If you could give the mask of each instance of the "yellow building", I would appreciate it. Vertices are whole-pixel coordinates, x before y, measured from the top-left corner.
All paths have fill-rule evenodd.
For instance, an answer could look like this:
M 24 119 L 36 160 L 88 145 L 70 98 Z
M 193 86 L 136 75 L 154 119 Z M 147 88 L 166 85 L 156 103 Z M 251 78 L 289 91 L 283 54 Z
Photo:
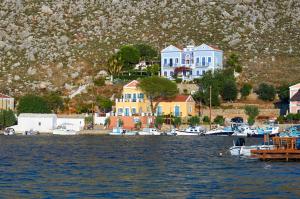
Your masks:
M 151 115 L 150 101 L 147 98 L 143 93 L 138 87 L 138 80 L 134 80 L 124 86 L 121 99 L 116 99 L 116 115 L 121 116 L 144 116 Z M 170 114 L 174 116 L 181 117 L 185 117 L 195 115 L 195 102 L 191 95 L 177 95 L 174 99 L 170 100 L 164 100 L 160 101 L 157 107 L 155 115 L 168 115 Z

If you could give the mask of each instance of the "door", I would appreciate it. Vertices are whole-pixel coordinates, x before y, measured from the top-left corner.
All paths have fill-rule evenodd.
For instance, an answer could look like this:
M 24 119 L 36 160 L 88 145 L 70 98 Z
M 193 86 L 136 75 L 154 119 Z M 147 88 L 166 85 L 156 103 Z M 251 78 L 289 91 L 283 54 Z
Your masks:
M 179 106 L 175 106 L 175 116 L 178 117 L 180 116 L 180 107 Z

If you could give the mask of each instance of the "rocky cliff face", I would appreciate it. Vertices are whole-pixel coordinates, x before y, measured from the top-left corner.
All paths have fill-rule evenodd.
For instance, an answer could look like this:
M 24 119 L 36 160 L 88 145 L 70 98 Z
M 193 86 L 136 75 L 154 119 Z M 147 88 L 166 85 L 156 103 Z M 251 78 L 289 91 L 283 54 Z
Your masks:
M 160 49 L 169 44 L 181 45 L 206 43 L 215 45 L 224 50 L 226 56 L 232 52 L 240 53 L 246 71 L 242 78 L 247 81 L 257 82 L 262 81 L 278 82 L 300 80 L 299 74 L 300 70 L 300 0 L 294 0 L 154 0 L 42 0 L 1 0 L 0 5 L 0 87 L 3 92 L 14 94 L 38 89 L 65 90 L 71 89 L 76 84 L 90 81 L 90 77 L 114 50 L 124 44 L 146 42 Z

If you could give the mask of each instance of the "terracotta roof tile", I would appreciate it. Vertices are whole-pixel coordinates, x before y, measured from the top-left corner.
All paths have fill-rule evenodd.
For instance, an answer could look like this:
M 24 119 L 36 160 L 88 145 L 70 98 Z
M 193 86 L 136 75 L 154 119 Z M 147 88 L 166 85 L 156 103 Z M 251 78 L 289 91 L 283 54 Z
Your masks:
M 2 94 L 1 92 L 0 94 L 0 98 L 12 98 L 10 96 Z
M 171 99 L 165 99 L 159 100 L 162 102 L 183 102 L 187 101 L 187 100 L 189 97 L 189 95 L 177 95 L 175 98 Z

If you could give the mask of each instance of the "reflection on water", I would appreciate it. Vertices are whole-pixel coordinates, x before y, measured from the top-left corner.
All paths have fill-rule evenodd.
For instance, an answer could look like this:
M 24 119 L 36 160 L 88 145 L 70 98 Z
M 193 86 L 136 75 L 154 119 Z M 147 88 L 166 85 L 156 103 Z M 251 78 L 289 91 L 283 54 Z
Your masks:
M 52 136 L 0 136 L 0 196 L 9 198 L 24 197 L 36 198 L 45 197 L 55 198 L 64 196 L 72 198 L 103 197 L 138 198 L 190 198 L 221 197 L 242 198 L 265 197 L 300 197 L 300 163 L 261 162 L 256 160 L 241 159 L 230 156 L 227 150 L 232 144 L 232 137 L 165 137 L 161 136 L 135 137 L 89 136 L 72 136 L 68 137 Z M 256 138 L 247 140 L 248 144 L 261 142 Z

